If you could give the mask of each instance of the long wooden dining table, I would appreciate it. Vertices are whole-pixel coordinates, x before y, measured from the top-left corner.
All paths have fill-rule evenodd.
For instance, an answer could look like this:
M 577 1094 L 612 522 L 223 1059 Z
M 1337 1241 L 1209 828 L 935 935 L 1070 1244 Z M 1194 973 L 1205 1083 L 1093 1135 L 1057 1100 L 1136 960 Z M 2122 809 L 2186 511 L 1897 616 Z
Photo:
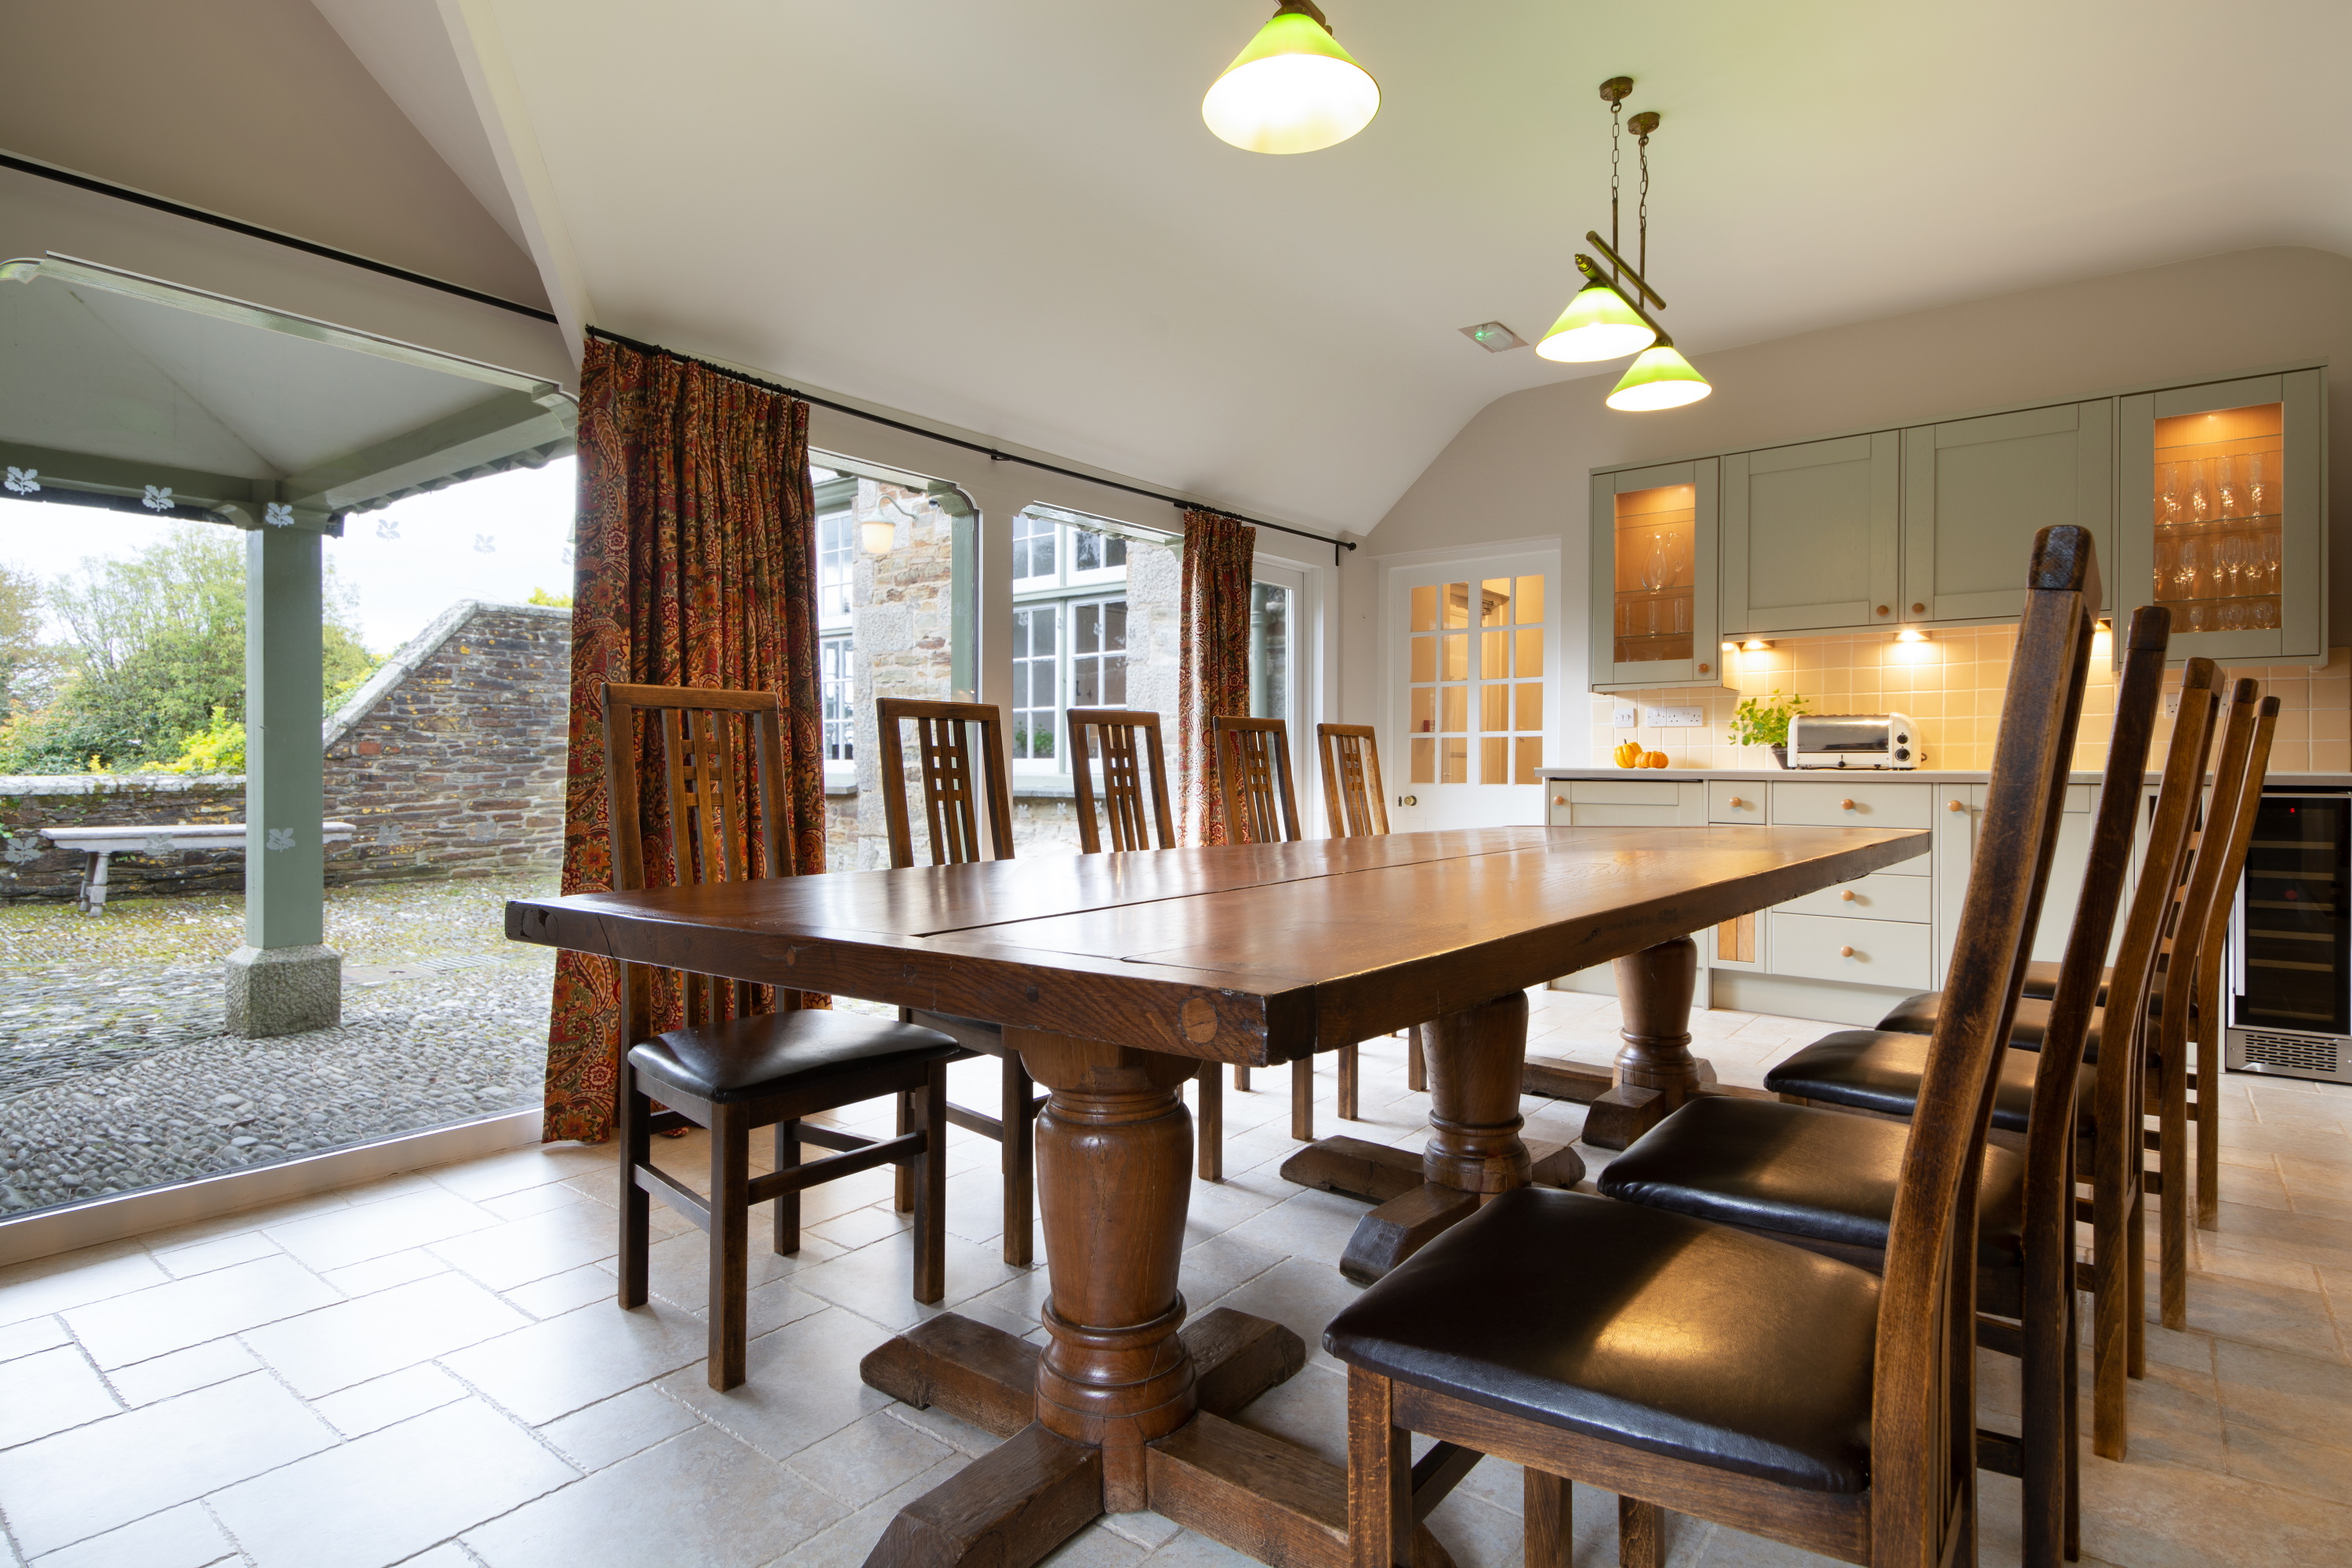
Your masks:
M 1432 1108 L 1422 1175 L 1438 1221 L 1531 1180 L 1518 1108 L 1529 986 L 1613 960 L 1632 1017 L 1620 1072 L 1653 1085 L 1696 1083 L 1688 1063 L 1691 933 L 1925 853 L 1925 832 L 1760 826 L 1549 828 L 1528 826 L 987 862 L 520 900 L 508 905 L 509 937 L 604 956 L 996 1022 L 1049 1097 L 1037 1122 L 1036 1163 L 1049 1281 L 1045 1348 L 949 1311 L 880 1346 L 863 1363 L 866 1382 L 910 1404 L 938 1406 L 1007 1439 L 891 1520 L 868 1564 L 1032 1563 L 1102 1512 L 1154 1510 L 1263 1562 L 1340 1567 L 1349 1561 L 1344 1469 L 1228 1418 L 1304 1365 L 1304 1342 L 1284 1325 L 1223 1308 L 1188 1325 L 1180 1274 L 1194 1137 L 1181 1086 L 1212 1063 L 1268 1067 L 1422 1024 Z M 1420 1522 L 1469 1468 L 1459 1456 L 1432 1456 L 1414 1474 L 1415 1562 L 1445 1561 Z

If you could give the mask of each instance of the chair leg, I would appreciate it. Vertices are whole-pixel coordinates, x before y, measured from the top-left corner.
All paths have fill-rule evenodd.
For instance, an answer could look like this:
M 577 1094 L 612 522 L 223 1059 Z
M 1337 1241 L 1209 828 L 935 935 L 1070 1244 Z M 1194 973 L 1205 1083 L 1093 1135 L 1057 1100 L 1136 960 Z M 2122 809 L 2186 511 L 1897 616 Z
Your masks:
M 1390 1378 L 1353 1366 L 1349 1371 L 1349 1415 L 1348 1521 L 1351 1568 L 1393 1568 L 1399 1550 L 1409 1542 L 1412 1531 L 1411 1435 L 1393 1422 L 1393 1384 Z
M 1351 1044 L 1341 1048 L 1338 1054 L 1337 1112 L 1339 1119 L 1347 1121 L 1361 1121 L 1359 1111 L 1359 1045 Z
M 1234 1088 L 1239 1092 L 1250 1092 L 1251 1070 L 1248 1067 L 1237 1064 L 1232 1068 Z
M 744 1382 L 747 1334 L 749 1138 L 748 1114 L 740 1105 L 714 1105 L 710 1136 L 709 1292 L 707 1313 L 709 1324 L 708 1382 L 712 1390 L 724 1393 Z
M 2194 1174 L 2190 1168 L 2186 1109 L 2186 1070 L 2189 1043 L 2185 1036 L 2168 1030 L 2160 1102 L 2158 1169 L 2161 1174 L 2159 1217 L 2159 1312 L 2163 1326 L 2178 1331 L 2186 1328 L 2186 1280 L 2190 1215 L 2196 1200 Z
M 2080 1343 L 2079 1302 L 2075 1292 L 2067 1290 L 2067 1348 L 2064 1359 L 2063 1441 L 2064 1445 L 2063 1485 L 2064 1489 L 2063 1551 L 2066 1560 L 2072 1563 L 2080 1559 L 2080 1423 L 2079 1415 Z
M 1009 1266 L 1028 1267 L 1033 1258 L 1034 1223 L 1034 1124 L 1030 1108 L 1034 1084 L 1018 1052 L 1007 1047 L 1002 1059 L 1000 1106 L 1001 1139 L 1000 1163 L 1003 1185 L 1002 1257 Z
M 1664 1510 L 1657 1504 L 1622 1496 L 1619 1498 L 1620 1568 L 1664 1568 L 1663 1526 Z
M 921 1303 L 938 1302 L 944 1294 L 944 1214 L 946 1169 L 946 1063 L 938 1061 L 929 1068 L 927 1086 L 919 1094 L 919 1110 L 924 1142 L 922 1156 L 908 1168 L 915 1176 L 913 1299 Z
M 1297 1058 L 1291 1065 L 1291 1134 L 1297 1141 L 1311 1142 L 1314 1139 L 1314 1058 L 1310 1056 Z
M 2218 1230 L 2218 1163 L 2220 1135 L 2219 1092 L 2221 1081 L 2221 1034 L 2218 1007 L 2211 1013 L 2218 1022 L 2201 1029 L 2198 1046 L 2195 1107 L 2197 1156 L 2196 1223 L 2199 1229 Z
M 648 1124 L 652 1102 L 636 1086 L 633 1069 L 623 1062 L 619 1099 L 619 1179 L 618 1304 L 625 1310 L 645 1305 L 649 1296 L 650 1194 L 635 1181 L 637 1169 L 651 1163 Z
M 902 1214 L 911 1212 L 915 1203 L 915 1178 L 909 1166 L 897 1166 L 894 1186 L 894 1209 Z M 896 1096 L 896 1132 L 902 1136 L 913 1131 L 916 1124 L 913 1093 L 903 1092 Z
M 1222 1182 L 1223 1077 L 1215 1063 L 1204 1063 L 1198 1073 L 1197 1170 L 1200 1180 L 1214 1183 Z M 1247 1070 L 1236 1068 L 1236 1073 Z
M 1415 1092 L 1426 1092 L 1426 1067 L 1422 1026 L 1413 1026 L 1408 1031 L 1407 1056 L 1407 1074 L 1409 1089 Z
M 780 1256 L 792 1256 L 800 1250 L 801 1193 L 793 1192 L 772 1199 L 772 1250 Z M 779 1122 L 774 1127 L 774 1167 L 781 1172 L 801 1164 L 800 1124 L 796 1120 Z
M 2145 1331 L 2146 1309 L 2146 1209 L 2144 1190 L 2135 1184 L 2126 1229 L 2126 1373 L 2133 1380 L 2146 1377 Z
M 1523 1470 L 1523 1560 L 1525 1568 L 1572 1568 L 1572 1485 L 1569 1480 L 1529 1468 Z

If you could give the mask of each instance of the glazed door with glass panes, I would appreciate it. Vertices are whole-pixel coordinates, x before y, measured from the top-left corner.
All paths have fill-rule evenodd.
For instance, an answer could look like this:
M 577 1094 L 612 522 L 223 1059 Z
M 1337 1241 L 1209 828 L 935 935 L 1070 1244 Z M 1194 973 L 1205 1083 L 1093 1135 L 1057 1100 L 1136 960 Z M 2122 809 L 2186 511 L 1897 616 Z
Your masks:
M 1393 699 L 1391 719 L 1382 733 L 1381 760 L 1392 831 L 1539 823 L 1545 820 L 1538 769 L 1544 764 L 1546 738 L 1558 712 L 1557 554 L 1534 552 L 1392 571 L 1387 607 Z
M 2120 400 L 2121 513 L 2118 605 L 2153 600 L 2173 610 L 2172 657 L 2205 656 L 2221 661 L 2325 663 L 2327 652 L 2324 465 L 2324 372 L 2315 369 L 2127 396 Z
M 1717 628 L 1717 459 L 1706 459 L 1592 476 L 1591 507 L 1591 685 L 1598 690 L 1723 682 Z

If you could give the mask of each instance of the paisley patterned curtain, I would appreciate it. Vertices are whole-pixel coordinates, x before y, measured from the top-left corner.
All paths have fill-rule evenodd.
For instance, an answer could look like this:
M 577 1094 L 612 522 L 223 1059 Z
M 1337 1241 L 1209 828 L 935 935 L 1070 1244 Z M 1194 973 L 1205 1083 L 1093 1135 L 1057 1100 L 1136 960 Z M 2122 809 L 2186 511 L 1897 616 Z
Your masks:
M 1213 773 L 1214 741 L 1210 723 L 1218 716 L 1247 716 L 1250 602 L 1255 529 L 1222 514 L 1186 509 L 1181 595 L 1179 692 L 1180 841 L 1209 845 L 1227 842 L 1223 806 Z
M 788 875 L 824 871 L 825 848 L 814 583 L 814 499 L 807 469 L 808 404 L 712 366 L 591 333 L 582 375 L 563 893 L 609 889 L 612 866 L 600 688 L 607 682 L 775 691 L 783 705 L 786 822 L 779 825 Z M 603 1141 L 611 1131 L 618 1064 L 618 974 L 610 961 L 568 952 L 559 954 L 549 1039 L 543 1138 Z M 639 831 L 667 838 L 665 795 L 648 788 Z M 786 992 L 775 997 L 780 1006 L 827 1005 L 826 998 Z M 641 737 L 641 769 L 655 762 L 658 739 Z

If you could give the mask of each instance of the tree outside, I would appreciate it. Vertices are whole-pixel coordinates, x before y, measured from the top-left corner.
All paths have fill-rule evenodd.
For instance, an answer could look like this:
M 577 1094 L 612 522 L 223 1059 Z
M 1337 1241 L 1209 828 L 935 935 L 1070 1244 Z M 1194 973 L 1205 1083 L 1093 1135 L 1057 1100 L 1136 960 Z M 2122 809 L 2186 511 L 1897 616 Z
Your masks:
M 126 560 L 85 560 L 78 570 L 37 586 L 28 573 L 0 569 L 0 773 L 242 769 L 245 707 L 245 552 L 241 535 L 208 524 L 183 524 Z M 352 623 L 353 592 L 335 580 L 331 563 L 326 584 L 323 705 L 330 710 L 381 662 L 361 644 Z M 44 612 L 64 638 L 45 646 L 37 640 Z

